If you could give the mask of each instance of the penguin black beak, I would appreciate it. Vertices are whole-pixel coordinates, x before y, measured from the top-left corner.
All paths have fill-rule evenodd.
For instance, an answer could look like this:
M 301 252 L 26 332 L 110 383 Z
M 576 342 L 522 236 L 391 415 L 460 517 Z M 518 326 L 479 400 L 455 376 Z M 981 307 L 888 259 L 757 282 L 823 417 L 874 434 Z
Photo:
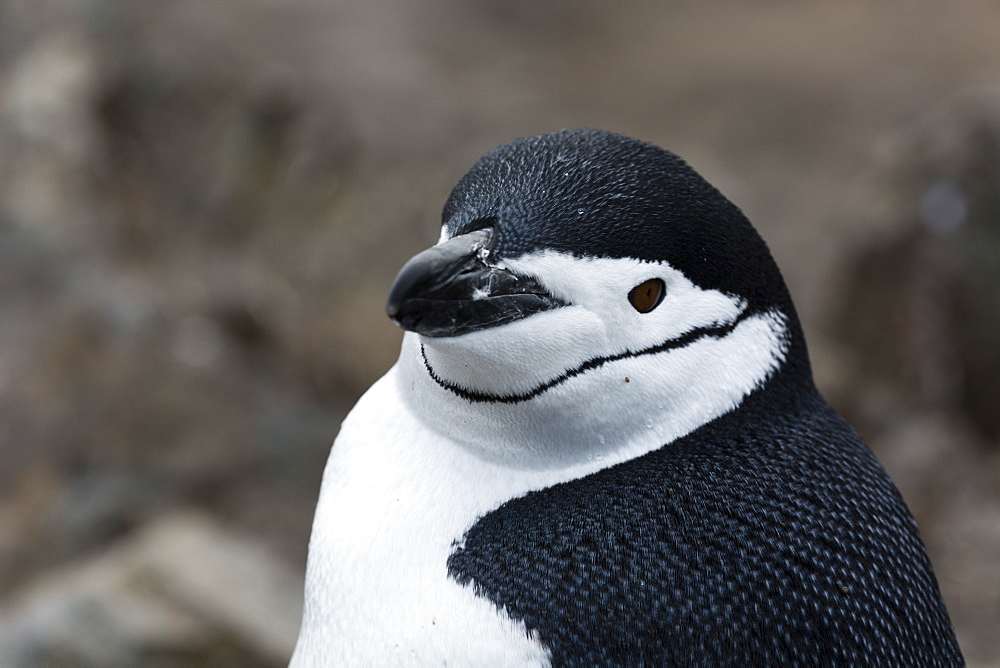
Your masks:
M 402 267 L 391 288 L 386 310 L 389 317 L 402 328 L 428 337 L 442 337 L 457 336 L 510 323 L 543 311 L 568 305 L 550 294 L 532 277 L 518 275 L 487 263 L 494 236 L 493 229 L 486 228 L 455 237 L 417 254 Z

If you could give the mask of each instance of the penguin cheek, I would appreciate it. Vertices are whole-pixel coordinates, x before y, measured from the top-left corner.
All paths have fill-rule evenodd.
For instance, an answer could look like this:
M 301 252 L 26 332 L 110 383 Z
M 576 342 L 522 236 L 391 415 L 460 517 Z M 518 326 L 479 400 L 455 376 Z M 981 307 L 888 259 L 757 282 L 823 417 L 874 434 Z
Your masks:
M 599 345 L 604 355 L 614 355 L 630 350 L 639 350 L 656 343 L 668 335 L 669 316 L 664 312 L 659 311 L 665 307 L 661 304 L 655 311 L 648 313 L 638 313 L 625 298 L 616 292 L 614 299 L 606 299 L 600 319 L 603 325 L 602 339 Z
M 456 337 L 432 339 L 421 338 L 427 361 L 441 379 L 466 389 L 494 394 L 522 393 L 561 375 L 591 358 L 602 356 L 609 336 L 604 322 L 584 307 L 570 306 L 534 315 L 512 323 Z

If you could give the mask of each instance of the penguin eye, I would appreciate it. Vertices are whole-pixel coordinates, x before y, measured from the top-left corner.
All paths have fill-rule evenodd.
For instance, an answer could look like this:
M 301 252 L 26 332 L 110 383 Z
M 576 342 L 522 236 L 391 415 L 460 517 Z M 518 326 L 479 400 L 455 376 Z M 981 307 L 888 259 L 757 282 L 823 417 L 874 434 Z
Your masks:
M 643 282 L 632 289 L 628 295 L 629 300 L 633 307 L 640 313 L 647 313 L 651 311 L 659 305 L 665 293 L 665 285 L 662 279 L 654 278 Z

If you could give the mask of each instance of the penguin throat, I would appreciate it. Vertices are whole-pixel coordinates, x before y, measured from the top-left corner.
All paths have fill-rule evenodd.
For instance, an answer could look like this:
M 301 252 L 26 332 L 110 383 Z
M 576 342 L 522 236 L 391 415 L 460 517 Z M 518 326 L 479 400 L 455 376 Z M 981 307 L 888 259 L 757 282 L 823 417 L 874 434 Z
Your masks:
M 731 322 L 721 326 L 698 327 L 680 336 L 637 351 L 627 351 L 614 355 L 593 357 L 549 380 L 541 383 L 527 391 L 511 393 L 493 393 L 464 388 L 441 377 L 434 369 L 427 356 L 424 344 L 420 343 L 420 352 L 423 363 L 429 376 L 437 385 L 463 399 L 476 403 L 498 403 L 515 404 L 529 401 L 579 375 L 617 361 L 662 353 L 688 346 L 703 338 L 722 338 L 733 333 L 737 326 L 750 315 L 749 309 L 745 309 Z

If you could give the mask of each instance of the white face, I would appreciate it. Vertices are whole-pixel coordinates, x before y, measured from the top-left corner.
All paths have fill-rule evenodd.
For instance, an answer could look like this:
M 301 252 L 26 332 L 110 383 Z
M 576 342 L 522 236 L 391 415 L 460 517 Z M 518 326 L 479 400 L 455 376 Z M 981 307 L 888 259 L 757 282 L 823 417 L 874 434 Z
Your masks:
M 542 251 L 503 261 L 500 266 L 520 274 L 535 276 L 550 293 L 571 304 L 504 325 L 450 338 L 428 338 L 407 334 L 401 358 L 402 375 L 411 386 L 400 389 L 424 422 L 472 448 L 517 465 L 532 467 L 566 466 L 588 459 L 619 456 L 639 442 L 644 450 L 662 445 L 733 408 L 780 365 L 787 351 L 784 316 L 776 311 L 745 317 L 743 299 L 698 287 L 666 262 L 600 258 L 582 259 L 552 251 Z M 663 280 L 666 292 L 660 304 L 648 313 L 639 313 L 627 298 L 632 288 L 654 277 Z

